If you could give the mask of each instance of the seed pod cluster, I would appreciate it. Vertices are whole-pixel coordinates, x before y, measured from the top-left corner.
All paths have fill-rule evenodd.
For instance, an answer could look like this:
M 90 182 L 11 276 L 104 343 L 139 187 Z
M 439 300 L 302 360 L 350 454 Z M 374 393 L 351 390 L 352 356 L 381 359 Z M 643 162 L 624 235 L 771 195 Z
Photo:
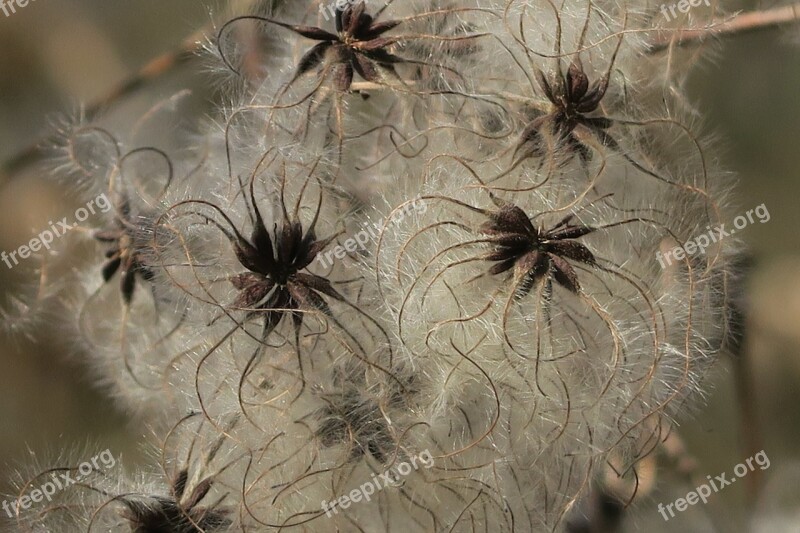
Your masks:
M 295 0 L 223 19 L 207 51 L 229 99 L 212 121 L 198 120 L 195 131 L 166 149 L 137 143 L 137 133 L 120 140 L 99 125 L 78 122 L 63 130 L 56 173 L 88 190 L 106 190 L 115 207 L 84 235 L 97 248 L 96 262 L 76 270 L 80 288 L 66 302 L 79 318 L 73 329 L 103 383 L 161 437 L 160 474 L 112 482 L 114 471 L 81 487 L 68 518 L 87 530 L 129 527 L 131 531 L 476 531 L 554 531 L 612 456 L 621 476 L 632 477 L 638 460 L 653 452 L 665 430 L 695 392 L 725 339 L 729 265 L 738 245 L 732 238 L 662 269 L 656 253 L 684 242 L 728 219 L 727 183 L 679 90 L 664 91 L 670 59 L 647 51 L 647 31 L 657 29 L 656 5 L 647 1 L 404 0 L 335 2 Z M 64 501 L 18 523 L 22 530 L 59 527 L 70 495 Z M 159 105 L 148 119 L 167 121 L 168 110 Z

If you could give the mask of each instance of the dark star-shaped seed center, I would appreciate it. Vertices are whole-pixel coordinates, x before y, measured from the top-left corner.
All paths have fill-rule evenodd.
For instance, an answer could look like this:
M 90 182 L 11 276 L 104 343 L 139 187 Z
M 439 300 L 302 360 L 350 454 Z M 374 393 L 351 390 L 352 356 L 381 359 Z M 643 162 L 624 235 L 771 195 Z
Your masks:
M 578 154 L 585 166 L 591 158 L 590 148 L 586 143 L 586 137 L 593 134 L 603 146 L 618 150 L 618 145 L 606 131 L 612 125 L 612 121 L 605 117 L 592 117 L 586 116 L 597 110 L 608 89 L 609 79 L 607 75 L 590 83 L 579 58 L 571 63 L 565 75 L 560 70 L 550 81 L 541 71 L 537 71 L 537 79 L 547 99 L 554 107 L 550 113 L 536 118 L 525 127 L 515 150 L 514 159 L 545 155 L 546 142 L 543 133 L 551 135 L 562 148 L 573 154 Z
M 139 276 L 146 281 L 152 281 L 155 276 L 154 271 L 144 256 L 139 229 L 133 218 L 127 201 L 123 201 L 114 220 L 113 225 L 108 229 L 97 231 L 93 235 L 96 240 L 108 245 L 105 255 L 106 260 L 102 268 L 102 275 L 105 282 L 109 281 L 116 273 L 120 271 L 120 290 L 126 305 L 131 303 L 136 284 L 136 277 Z
M 496 275 L 513 269 L 513 275 L 515 290 L 515 298 L 522 298 L 539 282 L 553 280 L 559 285 L 576 294 L 581 290 L 577 275 L 571 261 L 591 266 L 596 266 L 595 257 L 587 247 L 575 240 L 595 231 L 591 226 L 572 224 L 572 214 L 548 230 L 537 229 L 523 210 L 513 204 L 499 202 L 500 207 L 489 214 L 489 220 L 481 226 L 480 231 L 486 235 L 493 250 L 483 258 L 496 263 L 489 269 L 489 274 Z

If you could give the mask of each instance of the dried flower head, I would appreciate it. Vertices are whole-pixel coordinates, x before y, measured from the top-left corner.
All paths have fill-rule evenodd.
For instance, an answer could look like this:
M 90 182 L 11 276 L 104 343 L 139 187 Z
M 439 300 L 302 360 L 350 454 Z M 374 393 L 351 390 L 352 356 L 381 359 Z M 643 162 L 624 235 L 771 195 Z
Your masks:
M 81 122 L 65 130 L 58 171 L 113 195 L 114 212 L 90 235 L 106 248 L 101 279 L 120 278 L 120 289 L 98 286 L 97 263 L 82 272 L 82 322 L 96 368 L 130 404 L 158 391 L 163 476 L 116 484 L 86 483 L 83 502 L 65 505 L 75 524 L 149 532 L 300 530 L 556 531 L 607 462 L 624 475 L 654 450 L 673 416 L 680 413 L 724 342 L 732 239 L 718 242 L 705 254 L 660 269 L 656 257 L 664 246 L 686 242 L 726 217 L 728 183 L 714 166 L 678 85 L 665 92 L 641 73 L 668 69 L 669 58 L 641 53 L 653 24 L 640 14 L 653 6 L 644 1 L 607 2 L 389 0 L 377 8 L 363 0 L 334 5 L 332 28 L 324 25 L 325 0 L 278 2 L 221 23 L 217 38 L 218 69 L 250 75 L 253 86 L 225 87 L 218 120 L 199 121 L 193 151 L 172 157 L 152 145 L 127 152 L 108 130 Z M 257 39 L 270 49 L 249 56 L 238 70 L 225 47 L 245 20 L 300 40 Z M 111 326 L 108 301 L 123 311 Z M 174 184 L 175 165 L 190 177 Z

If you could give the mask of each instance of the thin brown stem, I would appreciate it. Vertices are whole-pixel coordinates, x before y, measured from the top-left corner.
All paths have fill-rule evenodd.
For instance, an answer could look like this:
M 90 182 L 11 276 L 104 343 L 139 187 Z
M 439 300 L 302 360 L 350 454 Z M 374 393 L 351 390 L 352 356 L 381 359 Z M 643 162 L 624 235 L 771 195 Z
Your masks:
M 700 28 L 679 29 L 671 32 L 663 32 L 650 43 L 649 53 L 657 53 L 674 46 L 687 46 L 702 43 L 712 38 L 732 36 L 755 31 L 770 29 L 797 23 L 800 19 L 800 2 L 789 6 L 778 7 L 766 10 L 743 13 L 728 19 L 719 20 Z
M 716 22 L 701 28 L 682 29 L 670 32 L 663 32 L 650 43 L 649 53 L 657 53 L 674 46 L 685 46 L 701 43 L 713 37 L 733 36 L 743 33 L 788 25 L 800 21 L 800 2 L 793 5 L 741 14 L 733 18 Z M 106 95 L 86 107 L 86 115 L 91 116 L 133 93 L 150 82 L 166 74 L 196 55 L 202 46 L 204 37 L 210 28 L 205 27 L 186 38 L 177 49 L 164 54 L 147 63 L 141 70 L 118 85 Z M 39 159 L 41 140 L 22 150 L 0 165 L 0 183 Z M 353 90 L 373 90 L 381 88 L 372 84 L 354 84 Z
M 203 46 L 204 37 L 211 27 L 204 27 L 190 35 L 182 41 L 178 48 L 153 59 L 137 72 L 117 85 L 102 97 L 91 103 L 84 109 L 87 117 L 91 117 L 144 87 L 149 83 L 172 71 L 196 56 Z M 0 165 L 0 183 L 39 159 L 41 153 L 42 138 L 22 150 Z

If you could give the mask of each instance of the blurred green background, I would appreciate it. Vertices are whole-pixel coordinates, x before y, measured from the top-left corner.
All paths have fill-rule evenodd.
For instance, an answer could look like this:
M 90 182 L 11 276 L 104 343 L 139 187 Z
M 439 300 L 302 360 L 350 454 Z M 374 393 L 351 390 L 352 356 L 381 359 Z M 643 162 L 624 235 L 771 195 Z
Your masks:
M 749 499 L 744 482 L 721 491 L 707 506 L 696 506 L 666 524 L 655 508 L 685 494 L 695 486 L 659 463 L 658 488 L 626 511 L 626 531 L 800 531 L 800 322 L 800 29 L 786 29 L 742 35 L 725 41 L 695 67 L 688 86 L 692 98 L 700 103 L 706 131 L 719 133 L 724 149 L 717 155 L 739 183 L 734 196 L 743 211 L 765 203 L 771 216 L 769 223 L 751 225 L 739 234 L 752 252 L 754 268 L 748 279 L 745 299 L 747 375 L 753 384 L 760 442 L 772 464 L 763 474 L 760 500 Z M 209 22 L 208 4 L 197 0 L 37 0 L 8 18 L 0 14 L 0 160 L 4 160 L 40 138 L 53 114 L 76 109 L 80 103 L 96 100 L 150 59 L 175 48 L 183 38 Z M 131 426 L 94 385 L 57 328 L 46 321 L 30 331 L 36 342 L 23 335 L 0 334 L 0 494 L 11 491 L 6 479 L 30 461 L 30 454 L 51 458 L 64 449 L 86 448 L 88 457 L 110 446 L 129 466 L 141 455 L 142 429 Z M 733 357 L 724 356 L 707 382 L 707 400 L 677 431 L 697 465 L 694 474 L 700 478 L 728 471 L 748 456 L 743 437 L 757 428 L 742 426 Z M 0 175 L 0 250 L 13 250 L 47 225 L 46 221 L 72 213 L 59 191 L 40 178 L 36 171 L 27 170 L 12 177 Z M 203 92 L 200 75 L 184 67 L 131 99 L 152 102 L 188 85 L 198 89 L 194 96 L 197 107 L 213 100 L 213 92 Z M 0 301 L 4 302 L 32 277 L 23 267 L 9 270 L 0 264 Z M 728 9 L 752 9 L 757 3 L 725 4 Z

